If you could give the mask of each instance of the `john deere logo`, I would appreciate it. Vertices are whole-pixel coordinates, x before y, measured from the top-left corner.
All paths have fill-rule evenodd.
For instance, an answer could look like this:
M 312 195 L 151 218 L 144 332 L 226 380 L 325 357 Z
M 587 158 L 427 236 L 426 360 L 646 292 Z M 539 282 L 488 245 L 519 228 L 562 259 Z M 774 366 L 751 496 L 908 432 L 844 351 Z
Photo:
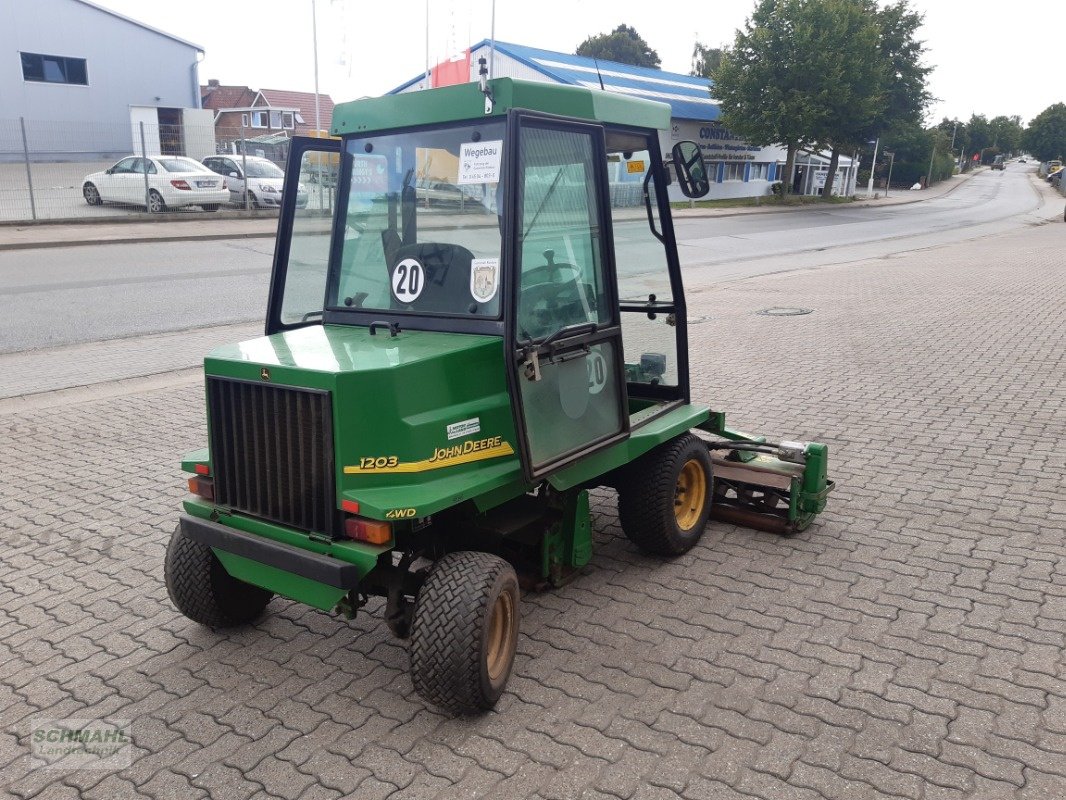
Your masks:
M 265 381 L 269 381 L 271 377 L 269 369 L 264 366 L 261 370 L 260 375 L 261 379 Z

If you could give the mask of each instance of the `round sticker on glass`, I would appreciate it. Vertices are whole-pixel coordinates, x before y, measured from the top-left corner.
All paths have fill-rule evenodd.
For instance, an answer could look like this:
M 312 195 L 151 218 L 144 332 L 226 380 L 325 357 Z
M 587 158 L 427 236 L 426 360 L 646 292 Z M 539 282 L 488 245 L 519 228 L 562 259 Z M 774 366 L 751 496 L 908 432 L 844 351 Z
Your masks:
M 418 261 L 412 258 L 404 258 L 393 270 L 391 283 L 392 293 L 397 300 L 402 303 L 411 303 L 417 300 L 425 284 L 424 268 Z
M 586 360 L 588 380 L 588 389 L 590 394 L 599 394 L 605 387 L 607 380 L 607 366 L 606 361 L 602 354 L 597 350 L 593 350 L 588 355 Z

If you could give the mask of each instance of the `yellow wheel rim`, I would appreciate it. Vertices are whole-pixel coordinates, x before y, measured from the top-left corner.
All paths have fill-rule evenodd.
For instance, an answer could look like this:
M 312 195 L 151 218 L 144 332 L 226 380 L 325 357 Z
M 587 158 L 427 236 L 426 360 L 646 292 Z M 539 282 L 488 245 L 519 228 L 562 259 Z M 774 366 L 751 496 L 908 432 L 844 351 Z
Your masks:
M 498 680 L 508 671 L 513 654 L 515 637 L 515 605 L 511 593 L 504 591 L 496 599 L 490 617 L 486 652 L 488 676 L 494 682 Z
M 674 508 L 676 521 L 680 530 L 687 531 L 693 528 L 699 519 L 705 506 L 707 494 L 707 476 L 701 464 L 694 458 L 685 463 L 678 477 L 675 493 Z

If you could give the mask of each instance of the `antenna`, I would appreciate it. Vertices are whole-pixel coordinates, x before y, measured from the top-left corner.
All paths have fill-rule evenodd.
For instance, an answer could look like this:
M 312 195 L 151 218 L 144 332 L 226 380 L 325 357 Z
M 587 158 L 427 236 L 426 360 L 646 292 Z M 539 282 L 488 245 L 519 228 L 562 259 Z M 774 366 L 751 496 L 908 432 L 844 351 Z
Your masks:
M 492 113 L 494 104 L 491 89 L 488 84 L 488 75 L 487 62 L 484 56 L 478 57 L 479 71 L 479 86 L 480 90 L 485 96 L 485 100 L 484 113 L 487 115 Z
M 593 58 L 601 90 L 605 91 L 604 83 L 603 82 L 598 63 L 598 59 Z

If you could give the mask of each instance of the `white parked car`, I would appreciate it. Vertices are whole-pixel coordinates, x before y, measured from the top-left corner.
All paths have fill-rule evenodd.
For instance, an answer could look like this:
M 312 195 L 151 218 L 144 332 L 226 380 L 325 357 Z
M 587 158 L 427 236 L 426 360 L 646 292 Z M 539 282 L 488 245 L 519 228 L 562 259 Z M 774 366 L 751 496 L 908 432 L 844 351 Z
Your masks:
M 245 201 L 244 195 L 246 183 L 243 169 L 247 167 L 248 204 L 254 207 L 280 207 L 284 185 L 284 172 L 269 159 L 253 156 L 221 155 L 204 158 L 203 164 L 214 173 L 223 176 L 229 190 L 231 202 L 243 205 Z M 297 208 L 306 206 L 308 194 L 303 184 L 297 184 Z
M 195 205 L 199 206 L 205 211 L 217 211 L 221 204 L 229 200 L 229 194 L 222 179 L 193 159 L 179 156 L 156 156 L 145 158 L 133 156 L 122 159 L 109 169 L 86 176 L 83 180 L 83 196 L 88 204 L 93 205 L 109 202 L 144 205 L 149 212 L 162 212 L 168 208 Z M 146 197 L 145 177 L 147 173 L 148 201 Z

